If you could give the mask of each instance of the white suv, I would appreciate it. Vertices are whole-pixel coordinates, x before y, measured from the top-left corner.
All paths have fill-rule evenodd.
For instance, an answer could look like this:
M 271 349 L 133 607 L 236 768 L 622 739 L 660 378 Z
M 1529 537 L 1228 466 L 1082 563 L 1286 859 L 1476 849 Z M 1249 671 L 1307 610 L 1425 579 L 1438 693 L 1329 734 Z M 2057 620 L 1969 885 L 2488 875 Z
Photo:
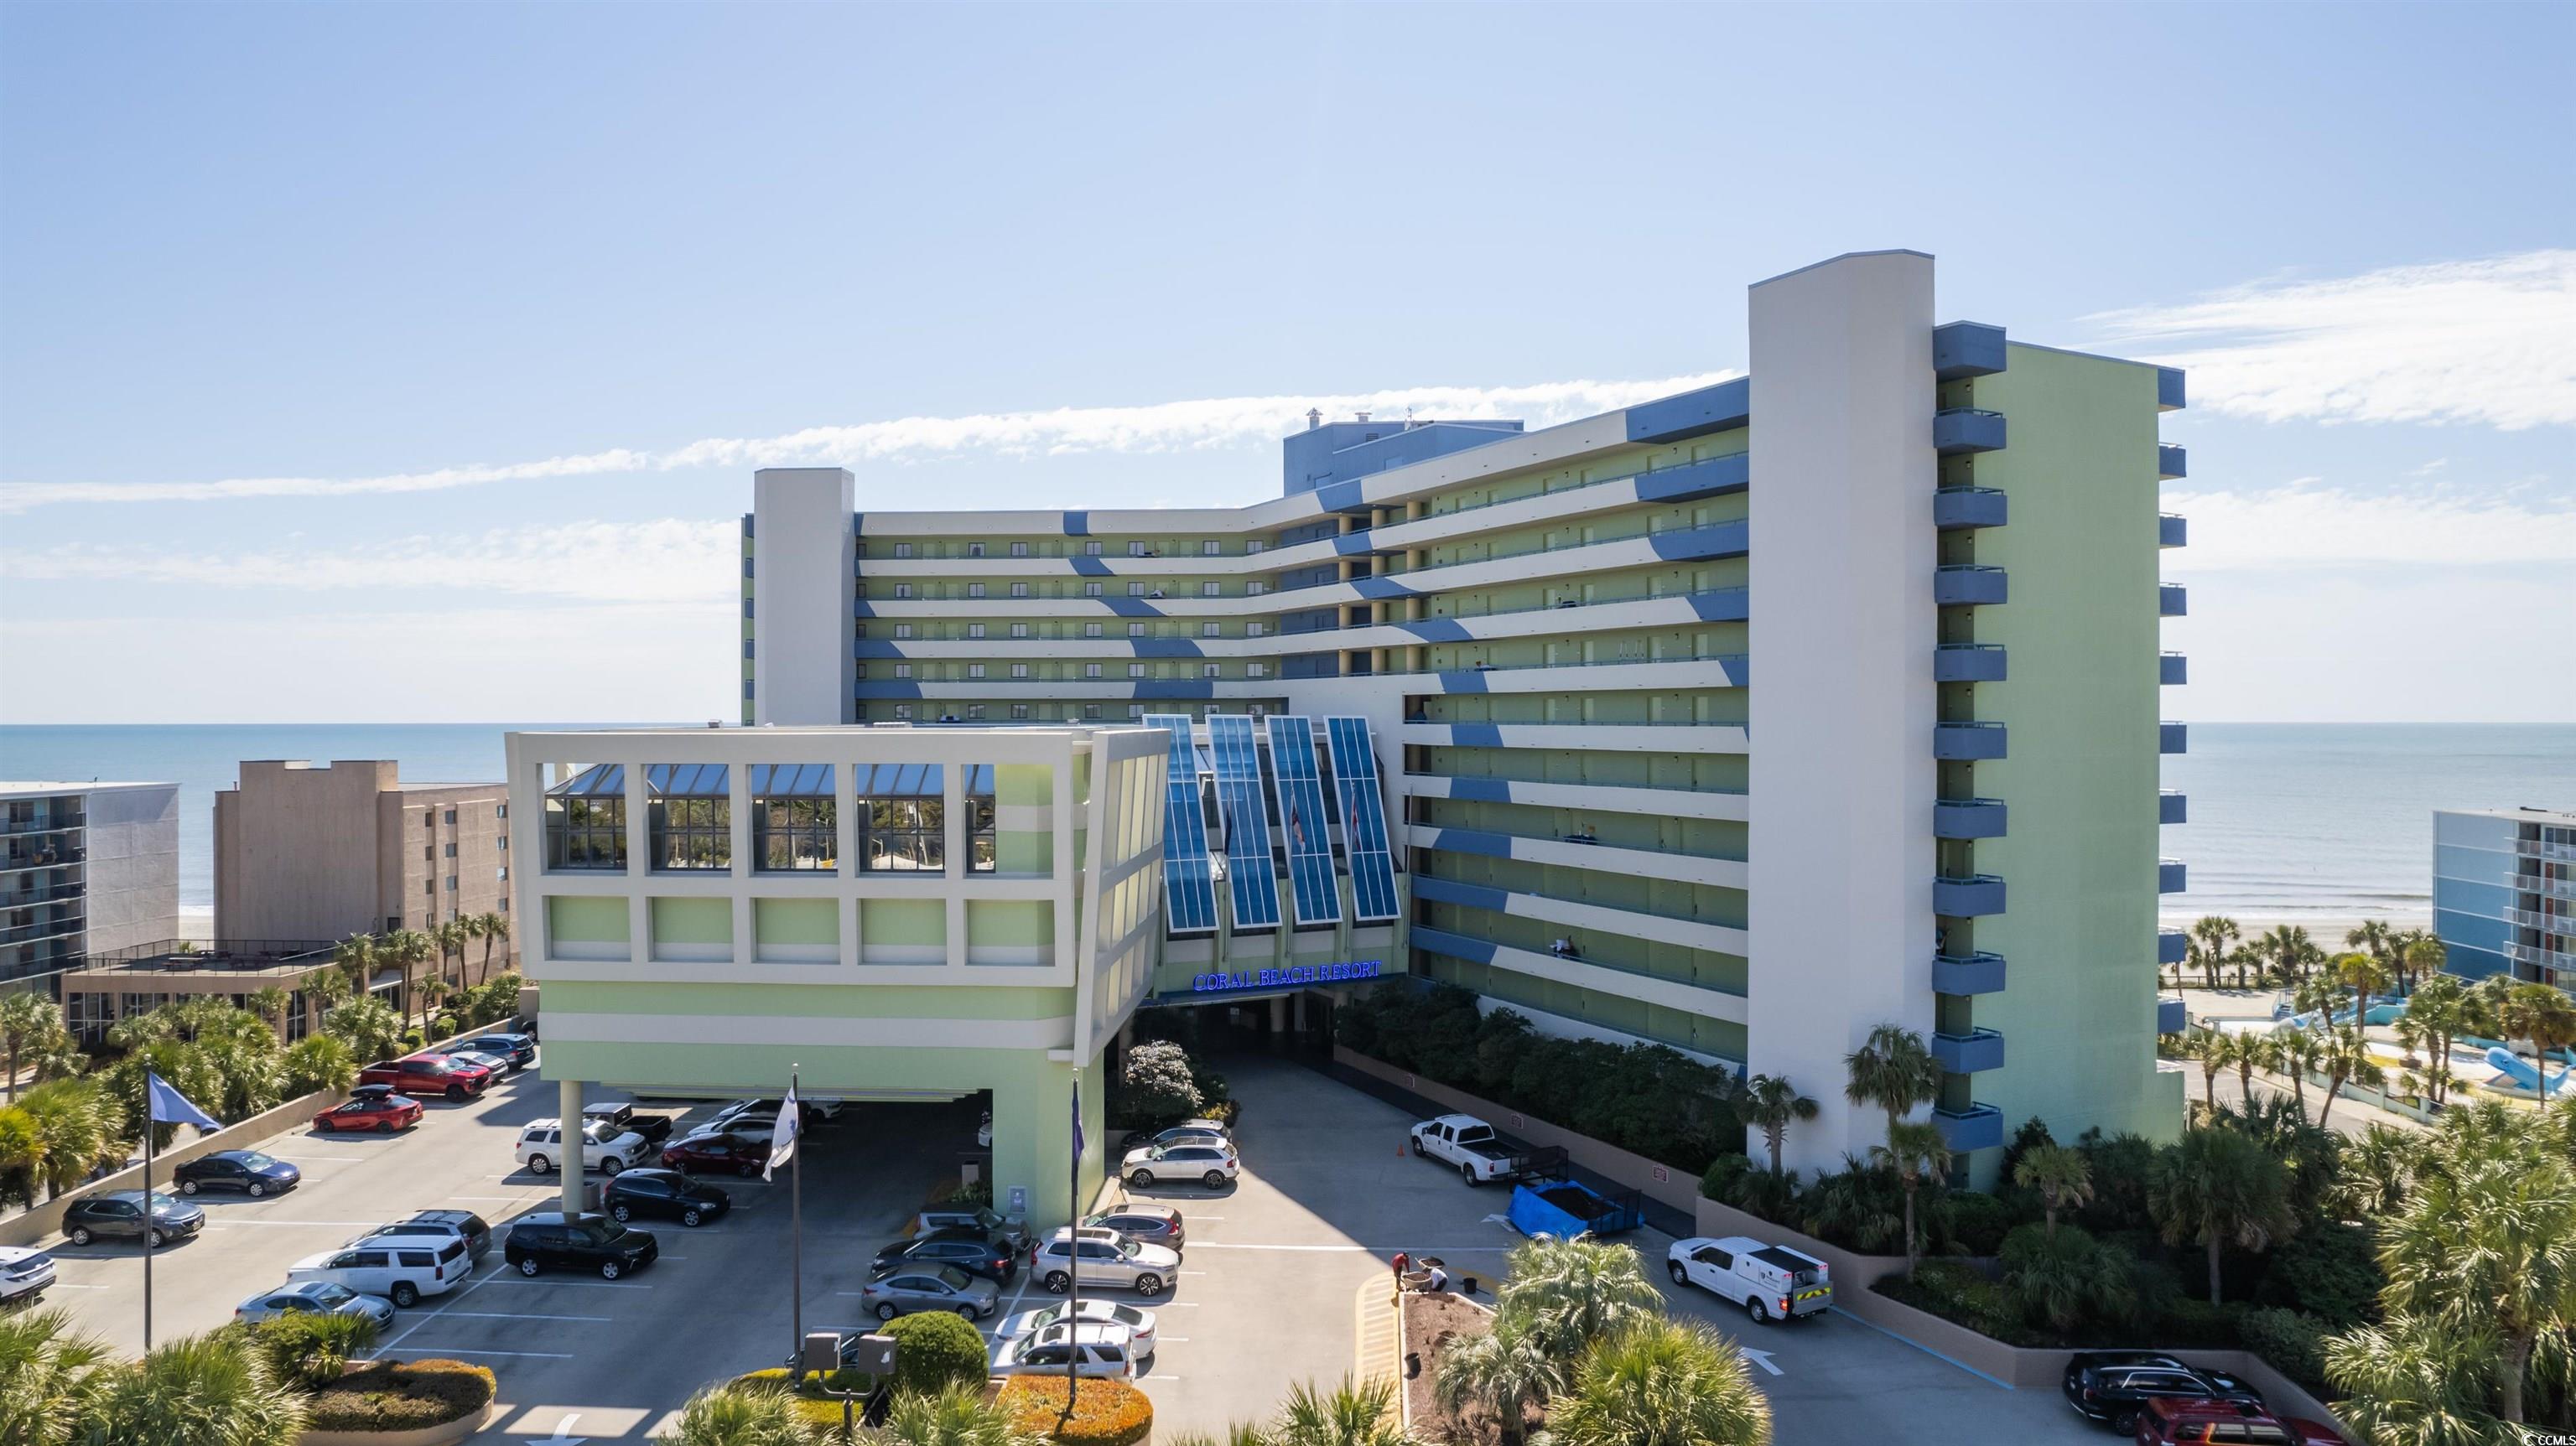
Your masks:
M 1124 1286 L 1149 1299 L 1162 1293 L 1173 1280 L 1181 1259 L 1172 1249 L 1115 1237 L 1115 1232 L 1087 1228 L 1077 1242 L 1070 1229 L 1059 1229 L 1035 1251 L 1032 1273 L 1046 1290 L 1062 1295 L 1070 1288 L 1077 1270 L 1084 1286 Z
M 405 1236 L 366 1240 L 352 1246 L 307 1257 L 287 1269 L 288 1281 L 327 1281 L 363 1294 L 388 1298 L 399 1308 L 410 1308 L 425 1296 L 443 1294 L 468 1278 L 473 1265 L 463 1239 Z
M 642 1161 L 650 1147 L 641 1135 L 632 1131 L 620 1131 L 594 1120 L 580 1130 L 583 1169 L 613 1175 Z M 554 1117 L 531 1121 L 523 1130 L 514 1152 L 519 1163 L 534 1174 L 549 1175 L 566 1156 L 560 1121 Z
M 1132 1186 L 1143 1187 L 1162 1182 L 1193 1181 L 1213 1189 L 1223 1187 L 1237 1178 L 1238 1158 L 1230 1144 L 1204 1137 L 1191 1137 L 1175 1143 L 1141 1148 L 1126 1154 L 1120 1171 Z

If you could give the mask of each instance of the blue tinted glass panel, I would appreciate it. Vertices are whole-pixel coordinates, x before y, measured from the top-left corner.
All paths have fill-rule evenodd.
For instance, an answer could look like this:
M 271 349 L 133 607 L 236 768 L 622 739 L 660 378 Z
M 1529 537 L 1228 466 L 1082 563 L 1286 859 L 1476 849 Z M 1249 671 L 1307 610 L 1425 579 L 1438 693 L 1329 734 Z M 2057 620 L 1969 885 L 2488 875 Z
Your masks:
M 1353 883 L 1355 919 L 1362 922 L 1391 921 L 1399 915 L 1392 857 L 1379 783 L 1367 721 L 1359 717 L 1327 718 L 1328 741 L 1344 824 L 1346 848 Z
M 1300 716 L 1272 716 L 1268 721 L 1279 816 L 1286 842 L 1296 921 L 1301 926 L 1339 923 L 1341 912 L 1332 859 L 1331 826 L 1324 800 L 1310 719 Z
M 1213 714 L 1208 718 L 1220 809 L 1224 822 L 1230 896 L 1236 929 L 1276 927 L 1280 921 L 1279 904 L 1252 720 L 1244 715 Z
M 1212 867 L 1205 829 L 1191 719 L 1184 715 L 1145 715 L 1144 726 L 1165 728 L 1169 733 L 1166 824 L 1164 833 L 1167 921 L 1172 933 L 1212 930 L 1217 926 Z

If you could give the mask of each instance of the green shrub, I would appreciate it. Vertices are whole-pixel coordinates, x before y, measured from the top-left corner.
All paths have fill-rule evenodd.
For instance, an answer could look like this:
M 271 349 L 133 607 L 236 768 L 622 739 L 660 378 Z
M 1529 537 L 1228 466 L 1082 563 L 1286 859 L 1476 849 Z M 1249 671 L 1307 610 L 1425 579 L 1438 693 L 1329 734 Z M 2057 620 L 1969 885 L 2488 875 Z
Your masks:
M 481 1411 L 495 1396 L 495 1379 L 489 1369 L 453 1360 L 426 1359 L 412 1362 L 373 1361 L 356 1366 L 312 1397 L 307 1427 L 317 1430 L 348 1431 L 383 1431 L 416 1429 L 459 1420 Z
M 1127 1051 L 1118 1079 L 1120 1116 L 1151 1128 L 1173 1123 L 1198 1113 L 1204 1099 L 1194 1079 L 1188 1057 L 1179 1044 L 1159 1041 L 1137 1044 Z
M 1702 1197 L 1732 1204 L 1737 1193 L 1738 1181 L 1753 1168 L 1748 1157 L 1739 1153 L 1720 1154 L 1713 1160 L 1701 1177 L 1699 1191 Z
M 469 1014 L 475 1024 L 491 1023 L 506 1019 L 519 1013 L 523 978 L 515 972 L 506 972 L 477 987 L 480 997 Z
M 825 1394 L 823 1388 L 865 1394 L 873 1391 L 874 1378 L 855 1371 L 835 1371 L 823 1377 L 809 1377 L 800 1388 L 791 1390 L 786 1368 L 769 1368 L 739 1375 L 730 1384 L 737 1387 L 776 1391 L 790 1396 L 802 1421 L 825 1432 L 829 1440 L 839 1441 L 844 1408 L 838 1398 Z
M 371 1316 L 294 1312 L 257 1323 L 250 1331 L 249 1344 L 277 1380 L 291 1382 L 309 1390 L 320 1390 L 342 1379 L 350 1357 L 362 1353 L 376 1341 L 379 1327 Z
M 404 1031 L 401 1037 L 401 1046 L 407 1052 L 415 1052 L 421 1049 L 427 1041 L 422 1031 L 416 1026 Z
M 435 1022 L 435 1033 L 438 1038 L 445 1039 L 460 1033 L 465 1026 L 456 1013 L 440 1013 Z
M 990 1206 L 993 1201 L 992 1185 L 988 1177 L 969 1182 L 962 1182 L 950 1189 L 942 1198 L 942 1204 L 954 1206 Z
M 2253 1296 L 2257 1304 L 2310 1313 L 2331 1329 L 2347 1330 L 2377 1318 L 2377 1302 L 2386 1279 L 2377 1258 L 2371 1229 L 2338 1221 L 2313 1222 L 2269 1253 L 2264 1276 Z
M 2008 1234 L 2027 1219 L 2003 1200 L 1993 1195 L 1962 1191 L 1950 1193 L 1949 1235 L 1955 1246 L 1967 1254 L 1980 1257 L 1995 1255 Z
M 959 1316 L 945 1312 L 922 1312 L 899 1317 L 880 1328 L 897 1342 L 895 1387 L 900 1391 L 935 1394 L 950 1383 L 979 1384 L 989 1377 L 989 1358 L 986 1344 L 976 1327 Z
M 2246 1307 L 2233 1303 L 2212 1306 L 2203 1298 L 2183 1295 L 2167 1305 L 2156 1327 L 2156 1339 L 2162 1344 L 2219 1348 L 2234 1347 L 2240 1343 L 2239 1319 Z
M 1962 1261 L 1933 1259 L 1922 1262 L 1912 1282 L 1897 1274 L 1876 1285 L 1877 1292 L 2013 1346 L 2039 1346 L 2048 1344 L 2046 1337 L 2024 1325 L 2019 1305 L 1999 1285 Z
M 2076 1146 L 2086 1154 L 2096 1195 L 2075 1217 L 2078 1222 L 2101 1238 L 2125 1231 L 2152 1231 L 2156 1223 L 2147 1206 L 2147 1185 L 2158 1148 L 2139 1134 L 2124 1133 L 2106 1138 L 2097 1130 L 2087 1130 Z
M 284 1089 L 290 1097 L 326 1090 L 334 1091 L 345 1090 L 354 1082 L 359 1067 L 348 1042 L 335 1035 L 325 1033 L 311 1035 L 286 1048 L 281 1059 L 284 1076 Z
M 1998 1247 L 2005 1292 L 2017 1303 L 2026 1318 L 2044 1322 L 2059 1334 L 2071 1333 L 2088 1324 L 2106 1324 L 2130 1318 L 2136 1301 L 2128 1259 L 2102 1246 L 2078 1226 L 2063 1223 L 2052 1235 L 2042 1223 L 2015 1227 Z
M 2313 1391 L 2325 1389 L 2323 1342 L 2328 1332 L 2325 1323 L 2315 1316 L 2279 1308 L 2259 1308 L 2246 1311 L 2238 1318 L 2237 1328 L 2244 1345 L 2294 1381 Z
M 1015 1431 L 1072 1446 L 1128 1446 L 1147 1437 L 1152 1427 L 1153 1405 L 1141 1390 L 1123 1380 L 1081 1379 L 1073 1392 L 1075 1407 L 1070 1421 L 1064 1419 L 1067 1384 L 1059 1377 L 1015 1376 L 1001 1388 L 997 1403 L 1009 1413 Z

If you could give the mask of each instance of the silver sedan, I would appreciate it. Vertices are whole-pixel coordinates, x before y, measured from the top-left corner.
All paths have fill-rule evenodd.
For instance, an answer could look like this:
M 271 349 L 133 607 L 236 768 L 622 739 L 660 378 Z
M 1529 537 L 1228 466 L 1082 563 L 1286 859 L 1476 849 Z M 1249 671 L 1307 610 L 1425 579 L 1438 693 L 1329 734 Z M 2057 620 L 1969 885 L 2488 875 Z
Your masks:
M 898 1262 L 877 1272 L 860 1292 L 864 1306 L 883 1321 L 914 1311 L 949 1311 L 975 1320 L 990 1317 L 999 1310 L 999 1288 L 994 1281 L 970 1276 L 956 1268 L 924 1262 Z
M 386 1299 L 361 1293 L 335 1283 L 323 1281 L 295 1281 L 251 1297 L 236 1307 L 235 1318 L 251 1324 L 293 1313 L 364 1315 L 373 1319 L 380 1329 L 392 1324 L 396 1308 Z

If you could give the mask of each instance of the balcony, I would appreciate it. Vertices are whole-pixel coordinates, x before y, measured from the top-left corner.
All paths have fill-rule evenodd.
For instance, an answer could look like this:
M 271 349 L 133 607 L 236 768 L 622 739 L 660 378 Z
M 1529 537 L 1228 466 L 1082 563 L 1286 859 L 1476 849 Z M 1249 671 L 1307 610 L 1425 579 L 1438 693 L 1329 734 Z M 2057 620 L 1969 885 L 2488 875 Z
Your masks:
M 2158 890 L 2160 894 L 2176 894 L 2184 892 L 2187 886 L 2186 879 L 2187 870 L 2184 861 L 2170 859 L 2160 859 L 2158 863 Z
M 1979 874 L 1959 877 L 1939 877 L 1934 880 L 1934 902 L 1936 914 L 1953 917 L 1978 917 L 1999 914 L 2005 910 L 2005 882 L 1998 876 Z
M 2187 753 L 2187 725 L 2181 722 L 2163 721 L 2158 724 L 2158 753 L 2165 755 L 2179 755 Z
M 2000 682 L 2007 678 L 2007 659 L 2005 647 L 1998 644 L 1943 644 L 1936 647 L 1935 682 Z
M 1995 605 L 2004 603 L 2008 596 L 2007 573 L 2002 567 L 1975 564 L 1953 564 L 1936 568 L 1935 599 L 1937 604 L 1947 606 Z
M 1937 838 L 1959 840 L 2002 838 L 2006 834 L 2007 806 L 2000 800 L 1981 798 L 1961 800 L 1938 800 L 1935 806 L 1935 833 Z
M 1978 1028 L 1964 1034 L 1936 1033 L 1930 1039 L 1931 1052 L 1947 1072 L 1964 1075 L 2002 1068 L 2005 1058 L 2004 1036 L 1999 1031 L 1988 1028 Z
M 1935 494 L 1935 522 L 1938 529 L 1986 528 L 2005 525 L 2008 519 L 2007 495 L 1999 488 L 1973 486 L 1941 487 Z
M 2159 790 L 2159 824 L 2182 824 L 2187 822 L 2187 799 L 2185 794 L 2178 790 Z
M 2178 368 L 2158 367 L 2157 372 L 2158 408 L 2160 412 L 2183 409 L 2186 404 L 2186 374 Z
M 1996 722 L 1945 722 L 1935 725 L 1934 758 L 1949 761 L 1987 761 L 2004 758 L 2006 754 L 2006 725 Z
M 2160 966 L 2168 966 L 2182 963 L 2188 958 L 2190 941 L 2186 931 L 2178 928 L 2160 928 L 2157 932 L 2157 961 Z
M 2157 455 L 2159 480 L 2177 480 L 2187 477 L 2186 450 L 2183 446 L 2168 444 L 2158 444 Z
M 1936 955 L 1933 964 L 1933 988 L 1939 993 L 1964 996 L 2000 992 L 2005 988 L 2005 961 L 2001 955 L 1981 951 L 1965 956 Z
M 2157 1002 L 2157 1030 L 2159 1034 L 2176 1034 L 2184 1032 L 2188 1025 L 2188 1016 L 2185 1001 L 2178 997 L 2160 997 Z
M 14 945 L 52 937 L 79 933 L 85 926 L 84 916 L 79 910 L 61 910 L 56 918 L 34 922 L 0 930 L 0 946 Z
M 1964 321 L 1936 326 L 1933 339 L 1933 361 L 1937 378 L 1942 381 L 1956 381 L 2003 372 L 2007 366 L 2006 335 L 2003 327 Z
M 2541 910 L 2508 908 L 2502 912 L 2506 921 L 2517 926 L 2561 934 L 2576 934 L 2576 916 L 2549 913 Z
M 31 882 L 21 888 L 0 891 L 0 910 L 35 906 L 83 898 L 86 891 L 85 881 L 76 878 L 53 881 L 49 883 Z
M 2168 651 L 2159 654 L 2159 684 L 2166 686 L 2181 686 L 2187 683 L 2187 655 L 2181 652 Z
M 2505 954 L 2517 963 L 2560 971 L 2576 970 L 2576 952 L 2552 950 L 2543 946 L 2508 941 L 2504 946 Z
M 1978 1103 L 1965 1110 L 1933 1109 L 1931 1119 L 1955 1155 L 1979 1149 L 2000 1147 L 2005 1140 L 2001 1109 L 1993 1105 Z
M 2158 514 L 2158 544 L 2160 548 L 2178 548 L 2187 546 L 2187 518 L 2178 514 Z
M 2160 617 L 2181 617 L 2187 615 L 2187 589 L 2181 585 L 2161 583 L 2158 587 L 2158 607 Z
M 54 809 L 0 818 L 0 837 L 30 835 L 64 831 L 86 826 L 85 812 L 78 810 Z
M 0 872 L 50 868 L 82 863 L 85 859 L 85 848 L 79 845 L 58 843 L 52 840 L 13 845 L 0 851 Z
M 1934 438 L 1938 454 L 1945 456 L 1971 454 L 2000 450 L 2006 446 L 2006 419 L 2001 413 L 1969 408 L 1954 408 L 1937 411 L 1934 418 Z

